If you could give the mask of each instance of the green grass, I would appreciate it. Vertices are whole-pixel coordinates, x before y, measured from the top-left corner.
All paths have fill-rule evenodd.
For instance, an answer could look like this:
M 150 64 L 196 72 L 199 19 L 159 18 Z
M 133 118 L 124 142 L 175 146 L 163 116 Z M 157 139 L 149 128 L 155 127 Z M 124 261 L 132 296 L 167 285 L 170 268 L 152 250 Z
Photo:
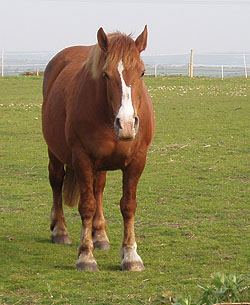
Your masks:
M 209 305 L 225 303 L 230 304 L 234 303 L 238 303 L 249 304 L 250 298 L 250 275 L 240 275 L 238 276 L 233 273 L 228 275 L 227 274 L 219 272 L 211 275 L 211 281 L 208 285 L 204 286 L 198 285 L 200 292 L 200 297 L 194 301 L 190 295 L 185 297 L 181 296 L 173 296 L 169 293 L 165 295 L 158 296 L 155 300 L 153 304 L 156 305 L 161 305 L 165 304 L 172 305 Z
M 77 209 L 65 208 L 66 221 L 73 243 L 69 246 L 54 245 L 50 241 L 49 220 L 51 204 L 51 192 L 48 181 L 47 164 L 47 150 L 41 131 L 42 77 L 11 77 L 0 79 L 0 124 L 1 128 L 0 157 L 1 164 L 0 239 L 0 304 L 150 304 L 160 295 L 170 292 L 175 295 L 191 295 L 194 300 L 197 296 L 197 284 L 206 285 L 212 272 L 221 272 L 243 274 L 249 272 L 250 256 L 249 248 L 250 240 L 249 226 L 250 178 L 250 147 L 249 143 L 250 129 L 249 119 L 250 107 L 250 79 L 227 79 L 223 80 L 196 78 L 145 78 L 154 104 L 156 120 L 156 134 L 148 155 L 147 165 L 138 187 L 138 207 L 136 215 L 136 232 L 138 249 L 147 270 L 141 273 L 122 272 L 120 268 L 119 251 L 122 238 L 122 219 L 119 207 L 121 192 L 121 175 L 119 171 L 109 173 L 104 196 L 104 209 L 108 227 L 107 231 L 111 244 L 110 252 L 94 251 L 100 272 L 94 273 L 76 272 L 75 267 L 81 224 Z

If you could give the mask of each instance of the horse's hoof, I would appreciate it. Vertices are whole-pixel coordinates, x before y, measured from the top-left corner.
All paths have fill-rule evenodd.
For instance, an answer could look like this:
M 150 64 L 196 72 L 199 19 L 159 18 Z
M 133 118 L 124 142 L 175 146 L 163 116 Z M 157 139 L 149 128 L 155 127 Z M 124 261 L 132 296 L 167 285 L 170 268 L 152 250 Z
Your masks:
M 127 271 L 144 271 L 145 269 L 145 268 L 142 262 L 140 261 L 137 261 L 133 262 L 126 262 L 122 264 L 122 270 Z
M 92 262 L 94 263 L 78 262 L 76 264 L 76 269 L 82 271 L 93 271 L 91 272 L 99 271 L 96 263 Z
M 81 253 L 79 256 L 78 261 L 77 259 L 76 266 L 77 270 L 86 271 L 98 271 L 97 263 L 96 262 L 92 254 L 93 253 Z
M 51 238 L 53 243 L 58 244 L 71 244 L 72 242 L 68 235 L 53 235 L 52 233 Z
M 94 248 L 97 249 L 106 250 L 110 250 L 110 246 L 109 242 L 105 241 L 97 241 L 95 242 L 94 243 Z
M 121 248 L 121 257 L 122 261 L 121 262 L 122 266 L 122 270 L 131 271 L 141 271 L 145 270 L 142 259 L 141 258 L 137 253 L 136 250 L 137 250 L 137 246 L 135 242 L 133 245 L 131 245 L 124 247 Z

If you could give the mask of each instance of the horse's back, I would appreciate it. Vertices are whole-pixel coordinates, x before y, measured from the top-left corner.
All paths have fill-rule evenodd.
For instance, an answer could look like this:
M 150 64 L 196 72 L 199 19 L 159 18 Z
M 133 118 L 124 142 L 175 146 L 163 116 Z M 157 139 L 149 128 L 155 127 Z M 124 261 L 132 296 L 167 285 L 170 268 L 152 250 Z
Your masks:
M 43 90 L 44 101 L 49 93 L 55 81 L 60 74 L 64 71 L 66 67 L 71 67 L 71 69 L 76 71 L 78 69 L 82 66 L 88 57 L 92 46 L 75 46 L 64 49 L 58 53 L 51 59 L 46 68 L 44 73 Z

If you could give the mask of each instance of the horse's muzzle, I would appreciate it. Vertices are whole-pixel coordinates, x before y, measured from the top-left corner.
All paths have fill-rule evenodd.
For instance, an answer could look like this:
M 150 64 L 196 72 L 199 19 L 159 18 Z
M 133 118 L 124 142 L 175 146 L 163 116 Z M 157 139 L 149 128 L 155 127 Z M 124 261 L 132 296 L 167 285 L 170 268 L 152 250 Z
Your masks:
M 130 119 L 117 118 L 117 116 L 114 123 L 114 125 L 117 137 L 121 140 L 125 140 L 123 141 L 129 140 L 133 140 L 135 137 L 139 128 L 139 117 L 137 116 L 134 117 Z

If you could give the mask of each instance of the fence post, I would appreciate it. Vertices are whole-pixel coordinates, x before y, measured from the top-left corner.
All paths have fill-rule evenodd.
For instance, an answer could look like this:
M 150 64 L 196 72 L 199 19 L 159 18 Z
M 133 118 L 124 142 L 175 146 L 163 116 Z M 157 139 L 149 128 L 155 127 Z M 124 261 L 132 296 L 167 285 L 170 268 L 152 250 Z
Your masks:
M 245 55 L 243 55 L 244 66 L 245 76 L 246 80 L 248 77 L 247 72 L 247 68 Z
M 221 69 L 221 78 L 223 81 L 224 77 L 224 66 L 222 64 Z
M 2 49 L 1 62 L 2 68 L 1 66 L 2 70 L 1 68 L 2 72 L 1 70 L 1 76 L 4 77 L 4 52 Z
M 193 58 L 194 52 L 191 48 L 190 60 L 189 69 L 189 77 L 192 78 L 193 78 Z
M 157 76 L 157 63 L 154 68 L 154 72 L 156 78 Z

